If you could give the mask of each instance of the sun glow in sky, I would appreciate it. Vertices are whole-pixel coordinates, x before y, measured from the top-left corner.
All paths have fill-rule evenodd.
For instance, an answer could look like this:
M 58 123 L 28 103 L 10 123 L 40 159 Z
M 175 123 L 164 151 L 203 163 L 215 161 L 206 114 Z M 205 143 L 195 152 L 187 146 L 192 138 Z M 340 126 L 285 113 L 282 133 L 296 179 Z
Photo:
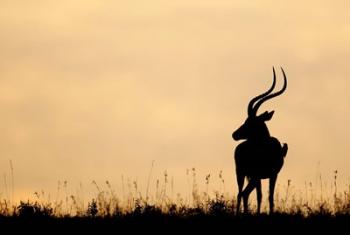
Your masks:
M 350 18 L 348 1 L 260 1 L 206 0 L 166 1 L 160 0 L 138 1 L 99 1 L 87 0 L 39 1 L 1 0 L 0 12 L 0 173 L 9 178 L 9 158 L 14 163 L 15 193 L 18 198 L 42 189 L 54 191 L 58 180 L 72 182 L 73 188 L 81 182 L 88 184 L 93 180 L 101 182 L 107 179 L 118 188 L 122 175 L 138 182 L 143 192 L 153 160 L 152 182 L 166 171 L 173 178 L 176 191 L 186 192 L 186 169 L 196 168 L 199 181 L 204 182 L 205 174 L 213 174 L 212 188 L 218 188 L 219 180 L 214 178 L 222 169 L 226 182 L 226 191 L 236 190 L 234 171 L 233 150 L 238 143 L 232 140 L 231 133 L 242 124 L 246 117 L 246 108 L 250 99 L 270 86 L 272 77 L 272 66 L 284 66 L 289 82 L 285 94 L 263 105 L 259 111 L 275 110 L 275 115 L 268 125 L 272 135 L 289 144 L 289 151 L 278 180 L 283 185 L 289 178 L 295 186 L 303 187 L 305 182 L 314 181 L 321 173 L 325 181 L 331 182 L 334 170 L 338 170 L 339 178 L 344 185 L 349 183 L 350 150 L 349 137 L 350 65 Z M 0 192 L 5 195 L 5 186 L 1 179 Z M 283 75 L 277 70 L 278 79 Z

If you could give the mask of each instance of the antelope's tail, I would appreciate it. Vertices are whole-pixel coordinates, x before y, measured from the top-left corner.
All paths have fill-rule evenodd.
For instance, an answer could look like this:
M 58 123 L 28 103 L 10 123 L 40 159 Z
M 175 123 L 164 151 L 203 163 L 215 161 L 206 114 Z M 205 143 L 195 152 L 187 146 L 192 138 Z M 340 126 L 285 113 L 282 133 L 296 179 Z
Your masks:
M 286 155 L 288 151 L 288 145 L 285 143 L 284 142 L 282 149 L 282 156 L 285 157 L 286 157 Z

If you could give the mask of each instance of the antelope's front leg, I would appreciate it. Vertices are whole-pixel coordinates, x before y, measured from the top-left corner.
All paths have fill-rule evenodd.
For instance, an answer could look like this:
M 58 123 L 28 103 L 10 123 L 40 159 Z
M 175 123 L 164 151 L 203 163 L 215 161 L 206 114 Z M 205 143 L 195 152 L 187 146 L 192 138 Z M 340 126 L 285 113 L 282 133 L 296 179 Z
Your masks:
M 240 207 L 242 195 L 242 190 L 244 185 L 244 181 L 245 177 L 243 173 L 238 170 L 236 170 L 236 174 L 238 187 L 237 202 L 236 213 L 237 215 L 240 211 Z
M 259 180 L 261 179 L 257 180 L 256 186 L 257 200 L 257 214 L 260 214 L 261 206 L 262 197 L 261 184 L 261 180 Z
M 247 186 L 246 187 L 242 193 L 243 197 L 244 209 L 244 213 L 248 213 L 248 201 L 250 193 L 253 191 L 256 186 L 256 182 L 257 183 L 255 179 L 250 179 Z

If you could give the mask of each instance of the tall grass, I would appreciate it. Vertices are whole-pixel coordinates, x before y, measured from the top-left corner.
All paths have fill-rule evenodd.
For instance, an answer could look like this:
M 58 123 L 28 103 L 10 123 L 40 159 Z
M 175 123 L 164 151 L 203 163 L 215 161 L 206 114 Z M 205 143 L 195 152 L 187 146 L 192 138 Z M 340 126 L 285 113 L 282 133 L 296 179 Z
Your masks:
M 207 174 L 204 179 L 198 179 L 195 167 L 187 171 L 189 192 L 188 197 L 183 197 L 179 194 L 174 195 L 174 183 L 172 178 L 169 183 L 169 177 L 167 171 L 164 172 L 163 179 L 156 179 L 156 189 L 154 193 L 150 194 L 149 186 L 151 182 L 151 177 L 153 164 L 147 180 L 147 185 L 145 193 L 141 192 L 137 181 L 125 180 L 122 175 L 122 192 L 117 193 L 109 181 L 106 181 L 100 185 L 95 181 L 90 182 L 95 189 L 95 196 L 84 203 L 83 186 L 80 184 L 76 194 L 72 195 L 68 193 L 68 181 L 58 182 L 56 195 L 53 199 L 43 191 L 34 193 L 35 199 L 23 201 L 17 204 L 13 203 L 13 194 L 12 197 L 12 204 L 10 199 L 5 197 L 0 198 L 0 216 L 41 216 L 64 217 L 109 217 L 131 215 L 146 215 L 150 214 L 155 215 L 173 215 L 184 216 L 201 214 L 205 215 L 234 214 L 236 201 L 234 196 L 227 194 L 225 187 L 225 181 L 221 170 L 217 177 L 220 182 L 220 186 L 218 190 L 213 190 L 213 194 L 209 192 L 210 184 L 213 175 Z M 292 180 L 288 180 L 286 184 L 279 187 L 275 194 L 275 203 L 277 213 L 296 214 L 306 217 L 313 215 L 327 215 L 331 216 L 342 215 L 350 215 L 350 184 L 347 190 L 340 192 L 337 187 L 337 172 L 335 172 L 333 182 L 332 193 L 326 195 L 323 186 L 321 186 L 318 194 L 312 183 L 305 183 L 305 190 L 296 189 L 292 184 Z M 251 210 L 255 211 L 255 195 L 252 194 L 250 201 Z M 205 189 L 201 192 L 198 184 L 198 180 L 204 181 Z M 267 212 L 267 201 L 264 201 L 263 211 Z

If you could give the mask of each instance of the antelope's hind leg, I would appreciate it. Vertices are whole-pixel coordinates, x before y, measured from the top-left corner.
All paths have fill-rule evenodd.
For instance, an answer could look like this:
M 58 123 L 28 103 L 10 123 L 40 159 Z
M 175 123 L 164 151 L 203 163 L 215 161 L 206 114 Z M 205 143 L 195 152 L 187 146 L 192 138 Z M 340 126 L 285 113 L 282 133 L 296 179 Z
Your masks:
M 274 212 L 274 194 L 275 186 L 277 178 L 277 175 L 275 175 L 271 177 L 269 181 L 269 200 L 270 210 L 270 214 L 273 214 Z

